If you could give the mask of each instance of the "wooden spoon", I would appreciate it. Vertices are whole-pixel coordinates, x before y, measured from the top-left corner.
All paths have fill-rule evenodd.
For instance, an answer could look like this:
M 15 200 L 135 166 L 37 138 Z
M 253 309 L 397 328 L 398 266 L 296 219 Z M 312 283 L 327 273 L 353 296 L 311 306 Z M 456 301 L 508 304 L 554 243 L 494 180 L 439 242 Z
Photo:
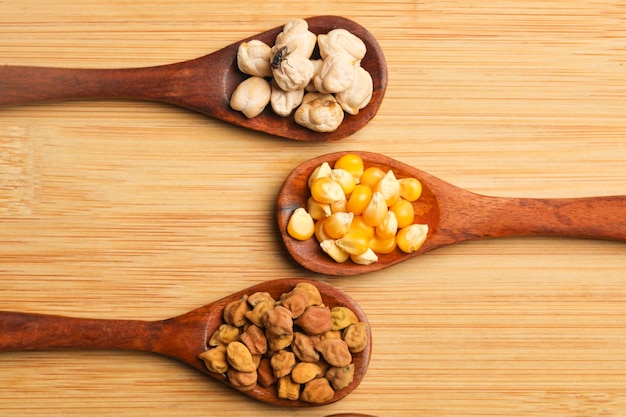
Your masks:
M 415 168 L 380 154 L 364 152 L 339 152 L 318 157 L 305 162 L 296 168 L 286 179 L 280 190 L 277 200 L 277 217 L 280 233 L 288 251 L 295 260 L 304 267 L 316 272 L 329 275 L 353 275 L 380 270 L 441 247 L 475 239 L 511 236 L 551 236 L 619 240 L 626 240 L 626 195 L 618 196 L 552 199 L 510 198 L 483 196 L 454 186 Z M 429 224 L 429 234 L 423 246 L 415 252 L 407 254 L 397 249 L 390 254 L 380 256 L 377 262 L 367 266 L 347 262 L 339 264 L 322 252 L 315 238 L 300 242 L 290 237 L 286 231 L 290 215 L 297 207 L 305 207 L 310 193 L 307 186 L 308 177 L 316 167 L 325 161 L 332 165 L 342 154 L 353 153 L 361 156 L 366 167 L 377 166 L 385 170 L 392 169 L 397 177 L 415 177 L 421 181 L 423 189 L 421 198 L 413 204 L 415 211 L 415 222 Z
M 282 31 L 283 25 L 242 40 L 210 54 L 196 59 L 172 64 L 152 67 L 124 69 L 76 69 L 22 66 L 0 66 L 0 106 L 18 105 L 52 100 L 118 98 L 163 102 L 190 109 L 236 125 L 290 139 L 305 141 L 329 141 L 343 138 L 360 130 L 375 116 L 382 101 L 387 85 L 387 71 L 385 59 L 381 48 L 372 34 L 360 25 L 346 18 L 335 16 L 318 16 L 306 19 L 309 25 L 309 30 L 316 34 L 324 34 L 335 28 L 344 28 L 362 39 L 367 48 L 367 54 L 360 64 L 372 75 L 374 90 L 370 103 L 355 116 L 347 114 L 337 131 L 326 133 L 314 132 L 295 123 L 292 117 L 281 117 L 275 114 L 269 106 L 256 118 L 248 119 L 242 113 L 232 110 L 229 105 L 230 98 L 237 85 L 248 77 L 239 71 L 236 61 L 237 49 L 242 42 L 257 39 L 271 46 L 275 41 L 276 35 Z
M 330 307 L 345 306 L 351 309 L 361 322 L 367 322 L 367 318 L 357 303 L 346 294 L 328 285 L 319 282 L 296 279 L 283 279 L 261 283 L 174 318 L 157 321 L 122 320 L 76 318 L 52 315 L 0 311 L 0 351 L 38 351 L 56 349 L 102 349 L 144 351 L 164 355 L 181 361 L 231 387 L 225 375 L 209 372 L 197 355 L 208 349 L 207 344 L 212 334 L 223 322 L 222 315 L 224 307 L 230 302 L 255 292 L 269 292 L 276 300 L 281 294 L 291 291 L 298 282 L 309 282 L 319 288 L 324 304 Z M 343 390 L 339 390 L 327 404 L 340 400 L 356 388 L 365 375 L 371 355 L 371 334 L 368 332 L 368 343 L 364 351 L 353 355 L 355 370 L 353 382 Z M 256 400 L 284 407 L 308 407 L 321 405 L 277 398 L 276 385 L 266 388 L 257 384 L 253 390 L 241 392 Z

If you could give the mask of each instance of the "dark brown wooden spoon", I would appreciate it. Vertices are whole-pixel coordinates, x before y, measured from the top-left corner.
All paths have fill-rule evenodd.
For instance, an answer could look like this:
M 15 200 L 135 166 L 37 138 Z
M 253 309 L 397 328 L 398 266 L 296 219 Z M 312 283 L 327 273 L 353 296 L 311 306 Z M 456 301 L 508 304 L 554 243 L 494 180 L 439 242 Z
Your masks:
M 374 417 L 376 416 L 363 414 L 357 413 L 341 413 L 339 414 L 335 414 L 327 416 L 325 417 Z
M 276 299 L 293 288 L 298 282 L 308 282 L 319 288 L 324 304 L 330 307 L 345 306 L 351 309 L 361 322 L 367 322 L 367 318 L 358 304 L 346 294 L 328 285 L 319 282 L 296 279 L 282 279 L 261 283 L 174 318 L 156 321 L 96 319 L 66 317 L 62 316 L 0 311 L 0 351 L 39 351 L 55 349 L 98 349 L 143 351 L 164 355 L 181 361 L 231 387 L 225 375 L 209 372 L 197 355 L 207 350 L 207 343 L 212 334 L 223 322 L 222 315 L 224 307 L 231 301 L 238 300 L 245 294 L 249 295 L 255 292 L 268 292 Z M 355 367 L 354 380 L 349 386 L 336 392 L 330 403 L 340 400 L 356 388 L 365 375 L 371 355 L 371 333 L 368 332 L 368 341 L 366 349 L 352 356 Z M 265 389 L 258 384 L 253 390 L 241 392 L 256 400 L 284 407 L 309 407 L 317 405 L 298 400 L 278 399 L 275 385 Z
M 309 25 L 309 30 L 316 34 L 322 34 L 336 28 L 345 28 L 363 40 L 367 48 L 367 54 L 360 64 L 372 75 L 374 90 L 370 103 L 355 116 L 346 114 L 344 121 L 336 131 L 327 133 L 314 132 L 295 123 L 292 117 L 279 117 L 269 107 L 258 117 L 249 119 L 239 112 L 232 110 L 229 105 L 230 98 L 237 85 L 248 77 L 239 71 L 236 61 L 237 50 L 241 42 L 257 39 L 273 46 L 277 34 L 283 30 L 281 26 L 242 40 L 210 54 L 193 60 L 153 67 L 122 69 L 78 69 L 20 66 L 0 66 L 0 106 L 12 106 L 54 100 L 119 98 L 162 102 L 193 110 L 236 125 L 290 139 L 305 141 L 326 141 L 337 140 L 353 134 L 365 126 L 377 114 L 387 86 L 387 69 L 382 49 L 372 34 L 362 26 L 346 18 L 335 16 L 319 16 L 306 19 Z
M 277 200 L 277 217 L 279 230 L 288 251 L 297 262 L 306 268 L 319 273 L 330 275 L 355 275 L 379 270 L 441 247 L 475 239 L 511 236 L 551 236 L 616 240 L 626 240 L 626 195 L 601 197 L 546 199 L 493 197 L 480 195 L 454 186 L 415 168 L 380 154 L 365 152 L 339 152 L 318 157 L 305 162 L 296 168 L 286 179 L 280 190 Z M 429 232 L 426 242 L 418 251 L 408 254 L 396 249 L 393 253 L 379 256 L 379 261 L 367 266 L 347 262 L 339 264 L 322 252 L 315 238 L 304 241 L 299 241 L 290 237 L 286 231 L 290 215 L 297 207 L 306 207 L 306 201 L 310 193 L 307 186 L 308 177 L 317 166 L 326 161 L 332 165 L 344 153 L 355 153 L 361 156 L 366 166 L 377 166 L 385 170 L 392 169 L 398 178 L 415 177 L 421 181 L 423 189 L 422 197 L 413 204 L 415 211 L 415 222 L 428 224 Z

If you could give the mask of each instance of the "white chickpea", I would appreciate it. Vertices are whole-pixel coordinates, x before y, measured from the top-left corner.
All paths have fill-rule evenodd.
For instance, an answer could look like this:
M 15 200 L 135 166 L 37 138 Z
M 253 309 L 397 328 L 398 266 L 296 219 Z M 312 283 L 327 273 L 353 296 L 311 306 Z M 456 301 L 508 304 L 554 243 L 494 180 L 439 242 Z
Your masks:
M 283 31 L 276 36 L 275 45 L 278 47 L 287 46 L 289 52 L 306 58 L 310 58 L 316 45 L 317 40 L 317 36 L 308 30 L 308 23 L 303 19 L 296 19 L 289 22 L 283 27 Z
M 359 66 L 355 58 L 348 54 L 342 53 L 338 53 L 326 57 L 320 70 L 319 77 L 315 77 L 315 86 L 319 91 L 329 93 L 337 93 L 346 90 L 353 82 L 355 78 L 356 70 Z
M 253 118 L 259 115 L 270 101 L 271 89 L 270 84 L 263 78 L 254 76 L 245 80 L 237 86 L 230 100 L 230 105 L 234 110 L 241 111 L 247 118 Z
M 278 87 L 275 82 L 272 82 L 271 89 L 270 103 L 274 112 L 280 116 L 285 117 L 289 116 L 295 108 L 299 106 L 302 101 L 304 94 L 304 89 L 301 89 L 289 91 L 285 91 Z
M 344 116 L 344 111 L 334 97 L 330 94 L 308 93 L 304 96 L 302 104 L 295 112 L 295 122 L 314 131 L 323 132 L 331 132 L 337 129 L 343 120 Z
M 338 53 L 346 53 L 354 57 L 358 62 L 366 55 L 366 47 L 363 41 L 355 35 L 344 29 L 338 28 L 340 29 L 334 29 L 327 33 L 318 35 L 318 42 L 321 56 L 324 60 L 329 56 Z
M 371 75 L 363 67 L 358 67 L 356 70 L 356 75 L 355 79 L 348 89 L 345 90 L 336 94 L 336 99 L 345 111 L 350 114 L 355 115 L 370 102 L 373 92 L 373 81 Z
M 249 75 L 263 77 L 269 77 L 272 75 L 270 63 L 270 52 L 271 48 L 263 42 L 258 40 L 252 40 L 248 42 L 242 42 L 239 46 L 237 54 L 237 62 L 239 70 L 244 73 Z
M 313 76 L 314 70 L 314 66 L 310 59 L 304 57 L 299 55 L 293 55 L 279 50 L 275 53 L 282 53 L 283 57 L 280 61 L 277 66 L 272 68 L 273 77 L 276 83 L 283 91 L 290 91 L 304 89 L 309 83 Z M 271 58 L 275 61 L 277 59 Z

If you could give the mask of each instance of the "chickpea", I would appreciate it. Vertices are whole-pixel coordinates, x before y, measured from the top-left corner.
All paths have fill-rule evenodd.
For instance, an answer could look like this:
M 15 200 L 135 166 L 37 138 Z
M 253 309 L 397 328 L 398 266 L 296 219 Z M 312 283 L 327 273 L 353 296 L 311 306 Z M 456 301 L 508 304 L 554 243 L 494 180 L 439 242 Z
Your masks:
M 311 335 L 318 335 L 323 334 L 332 329 L 333 324 L 331 316 L 331 311 L 327 307 L 321 306 L 312 306 L 307 308 L 302 315 L 294 323 L 303 329 L 306 334 Z
M 240 300 L 231 302 L 225 307 L 224 312 L 224 318 L 225 322 L 232 325 L 232 326 L 241 327 L 246 324 L 246 319 L 245 315 L 250 309 L 250 308 L 247 302 L 247 297 L 245 294 Z
M 332 387 L 336 390 L 340 390 L 347 387 L 353 381 L 355 368 L 353 363 L 344 367 L 333 367 L 328 370 L 325 375 L 326 379 L 328 379 Z
M 219 345 L 215 347 L 204 352 L 199 355 L 199 357 L 205 364 L 205 365 L 209 371 L 217 373 L 225 373 L 229 369 L 229 365 L 227 360 L 226 349 L 226 345 Z
M 300 385 L 294 382 L 289 375 L 287 375 L 278 379 L 278 397 L 284 399 L 294 400 L 298 400 L 300 396 Z
M 319 353 L 315 349 L 315 344 L 320 340 L 314 336 L 309 336 L 301 332 L 295 332 L 293 341 L 292 346 L 292 350 L 296 356 L 300 361 L 307 362 L 318 362 L 320 358 Z
M 296 359 L 294 353 L 286 350 L 280 350 L 272 355 L 270 361 L 273 371 L 275 377 L 280 378 L 286 375 L 289 375 L 296 364 Z
M 245 372 L 239 371 L 233 368 L 229 368 L 227 372 L 227 376 L 230 383 L 235 387 L 243 391 L 247 391 L 253 389 L 257 382 L 258 376 L 256 370 Z
M 346 343 L 350 352 L 355 354 L 364 350 L 367 344 L 368 340 L 367 334 L 368 326 L 366 323 L 361 322 L 354 324 L 352 324 L 345 329 L 342 336 L 343 339 Z
M 319 365 L 314 363 L 300 362 L 293 369 L 291 373 L 292 380 L 297 383 L 302 384 L 306 383 L 322 375 L 322 370 Z
M 252 355 L 261 355 L 267 352 L 268 348 L 268 342 L 262 329 L 254 324 L 248 326 L 245 331 L 241 335 L 241 341 L 250 351 Z
M 345 328 L 352 324 L 358 323 L 358 319 L 352 310 L 346 307 L 338 306 L 331 309 L 332 326 L 332 330 L 340 330 Z
M 325 378 L 317 378 L 307 383 L 306 383 L 301 395 L 301 399 L 308 402 L 315 403 L 324 403 L 330 401 L 334 395 L 334 391 L 330 385 L 329 381 Z
M 316 349 L 331 366 L 338 367 L 343 367 L 348 365 L 352 362 L 352 357 L 346 342 L 340 339 L 329 338 L 322 340 L 316 345 Z
M 211 337 L 209 341 L 209 346 L 228 345 L 230 342 L 238 340 L 240 335 L 240 330 L 238 327 L 228 324 L 221 324 Z
M 249 349 L 241 342 L 230 342 L 226 348 L 226 353 L 228 362 L 232 367 L 241 372 L 251 372 L 256 370 L 257 366 L 256 362 L 253 358 L 253 356 Z

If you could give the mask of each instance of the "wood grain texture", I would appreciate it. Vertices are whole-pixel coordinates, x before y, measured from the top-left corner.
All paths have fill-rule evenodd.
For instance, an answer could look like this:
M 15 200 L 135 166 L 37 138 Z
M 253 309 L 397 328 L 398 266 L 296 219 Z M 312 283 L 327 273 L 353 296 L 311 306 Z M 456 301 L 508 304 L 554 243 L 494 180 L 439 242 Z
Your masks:
M 297 411 L 300 417 L 356 412 L 380 416 L 619 416 L 626 407 L 626 280 L 626 249 L 623 243 L 531 237 L 470 242 L 436 251 L 383 271 L 361 276 L 332 278 L 305 271 L 289 260 L 275 228 L 275 195 L 287 174 L 304 160 L 330 152 L 355 149 L 383 153 L 468 190 L 486 195 L 543 198 L 625 194 L 626 190 L 626 7 L 622 1 L 517 1 L 277 2 L 258 7 L 254 2 L 51 0 L 7 0 L 0 3 L 0 64 L 98 68 L 158 65 L 194 58 L 296 17 L 329 14 L 345 16 L 363 25 L 380 40 L 390 72 L 385 100 L 373 122 L 353 136 L 329 144 L 299 143 L 246 131 L 188 111 L 158 104 L 121 101 L 54 103 L 12 108 L 0 112 L 0 309 L 48 314 L 146 320 L 172 317 L 264 280 L 289 277 L 319 279 L 349 293 L 363 308 L 371 322 L 374 345 L 369 370 L 360 387 L 343 400 L 322 409 Z M 20 416 L 271 415 L 292 416 L 294 412 L 259 404 L 174 361 L 135 352 L 72 352 L 2 353 L 0 361 L 0 414 Z

